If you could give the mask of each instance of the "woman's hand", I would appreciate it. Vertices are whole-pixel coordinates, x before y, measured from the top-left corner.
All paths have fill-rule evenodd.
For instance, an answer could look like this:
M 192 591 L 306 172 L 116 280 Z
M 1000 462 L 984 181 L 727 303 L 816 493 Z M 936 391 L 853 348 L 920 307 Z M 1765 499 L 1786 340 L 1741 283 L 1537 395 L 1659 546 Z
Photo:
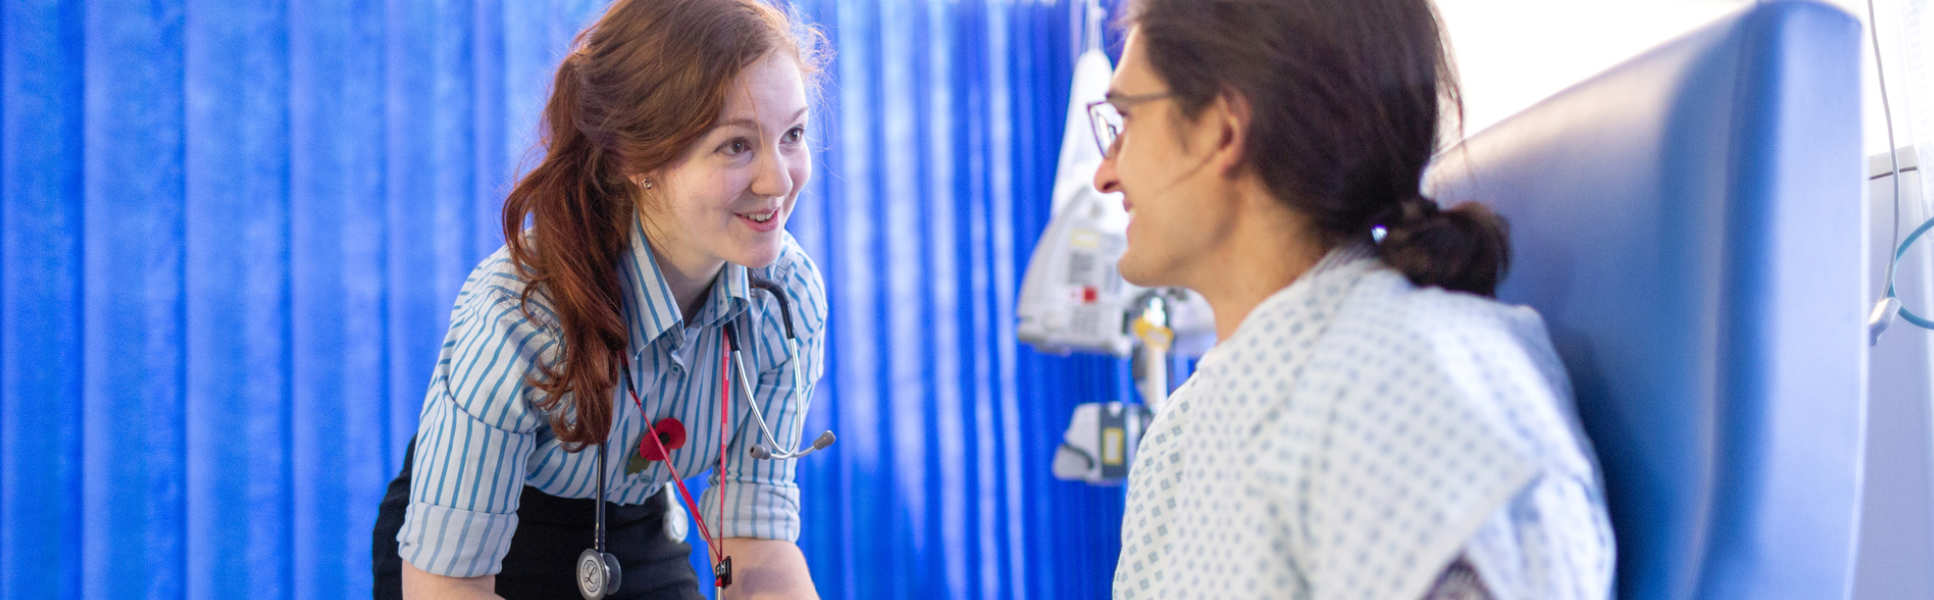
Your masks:
M 723 589 L 723 600 L 798 599 L 817 599 L 818 596 L 801 551 L 793 542 L 749 538 L 726 538 L 723 545 L 732 561 L 734 574 L 733 584 Z M 707 578 L 702 573 L 701 582 Z
M 405 560 L 402 564 L 402 585 L 403 597 L 407 600 L 443 600 L 502 599 L 494 593 L 494 574 L 467 578 L 448 577 L 422 571 Z

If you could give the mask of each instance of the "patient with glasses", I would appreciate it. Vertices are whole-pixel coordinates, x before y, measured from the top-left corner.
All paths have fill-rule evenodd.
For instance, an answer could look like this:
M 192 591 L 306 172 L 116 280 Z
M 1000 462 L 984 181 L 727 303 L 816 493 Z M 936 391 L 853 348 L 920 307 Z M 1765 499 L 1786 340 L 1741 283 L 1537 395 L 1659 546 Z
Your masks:
M 1509 260 L 1505 223 L 1480 204 L 1441 207 L 1420 192 L 1420 179 L 1459 100 L 1440 24 L 1428 0 L 1127 0 L 1123 56 L 1106 98 L 1089 107 L 1104 159 L 1093 179 L 1098 190 L 1121 193 L 1131 218 L 1119 271 L 1136 285 L 1190 287 L 1210 303 L 1219 339 L 1189 379 L 1162 405 L 1133 459 L 1114 590 L 1116 598 L 1607 598 L 1611 593 L 1614 544 L 1595 456 L 1577 421 L 1567 378 L 1537 313 L 1492 298 Z

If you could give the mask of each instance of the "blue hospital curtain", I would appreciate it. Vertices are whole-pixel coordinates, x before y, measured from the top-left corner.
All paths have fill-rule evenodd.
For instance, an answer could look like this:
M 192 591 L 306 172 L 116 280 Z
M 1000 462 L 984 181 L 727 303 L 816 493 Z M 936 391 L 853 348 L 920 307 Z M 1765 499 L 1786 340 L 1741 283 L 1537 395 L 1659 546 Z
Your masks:
M 367 598 L 371 529 L 381 490 L 402 462 L 457 288 L 470 267 L 501 244 L 497 210 L 518 169 L 533 165 L 536 118 L 550 75 L 573 35 L 604 7 L 599 1 L 305 0 L 0 1 L 0 529 L 0 598 Z M 831 305 L 830 363 L 807 428 L 836 430 L 839 444 L 802 462 L 804 553 L 826 598 L 1104 598 L 1118 548 L 1121 491 L 1053 480 L 1048 464 L 1074 403 L 1126 398 L 1126 369 L 1117 359 L 1038 356 L 1011 335 L 1020 274 L 1046 219 L 1082 11 L 1065 1 L 807 0 L 793 9 L 826 31 L 835 49 L 816 122 L 822 153 L 790 227 L 826 273 Z

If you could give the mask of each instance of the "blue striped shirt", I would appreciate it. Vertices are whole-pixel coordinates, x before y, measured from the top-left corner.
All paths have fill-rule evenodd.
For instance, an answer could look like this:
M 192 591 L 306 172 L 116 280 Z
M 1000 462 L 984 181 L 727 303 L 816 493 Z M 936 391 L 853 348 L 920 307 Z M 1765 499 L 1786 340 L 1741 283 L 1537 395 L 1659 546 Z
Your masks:
M 788 233 L 778 260 L 756 271 L 728 263 L 691 323 L 685 323 L 641 229 L 634 222 L 629 250 L 619 263 L 632 378 L 649 417 L 642 416 L 620 382 L 609 398 L 615 408 L 606 468 L 609 501 L 640 505 L 671 479 L 661 461 L 632 476 L 624 474 L 626 460 L 651 423 L 670 416 L 686 424 L 687 442 L 670 453 L 681 476 L 713 471 L 699 504 L 714 535 L 796 541 L 800 526 L 794 461 L 754 459 L 747 452 L 763 439 L 740 393 L 733 393 L 725 464 L 726 498 L 719 498 L 720 346 L 724 324 L 734 322 L 759 407 L 780 442 L 793 445 L 799 439 L 813 386 L 822 373 L 826 308 L 823 280 L 815 265 Z M 400 557 L 424 572 L 463 578 L 498 573 L 511 541 L 522 487 L 528 485 L 558 497 L 595 498 L 597 449 L 566 453 L 535 404 L 542 394 L 527 384 L 526 377 L 557 358 L 563 340 L 547 295 L 540 290 L 531 294 L 528 316 L 519 303 L 526 284 L 502 248 L 474 269 L 459 293 L 422 412 L 414 458 L 410 502 L 398 537 Z M 751 289 L 748 274 L 778 283 L 787 293 L 800 346 L 798 357 L 789 351 L 778 305 L 770 294 Z M 791 360 L 799 360 L 804 381 L 795 382 Z

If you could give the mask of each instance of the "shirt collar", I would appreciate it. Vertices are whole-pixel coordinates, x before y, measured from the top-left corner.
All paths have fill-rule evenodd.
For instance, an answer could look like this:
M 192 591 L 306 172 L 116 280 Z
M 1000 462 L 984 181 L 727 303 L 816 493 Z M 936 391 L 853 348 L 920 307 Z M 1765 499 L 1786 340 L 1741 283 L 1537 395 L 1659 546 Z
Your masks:
M 699 323 L 708 327 L 717 327 L 745 310 L 751 301 L 749 278 L 749 269 L 741 265 L 727 262 L 718 280 L 711 288 L 707 302 L 702 306 L 696 317 Z
M 633 218 L 629 238 L 629 249 L 621 258 L 618 266 L 631 352 L 635 356 L 665 333 L 684 324 L 676 299 L 658 265 L 640 221 Z M 695 316 L 695 324 L 708 327 L 716 327 L 743 311 L 750 302 L 748 271 L 744 266 L 728 262 Z

